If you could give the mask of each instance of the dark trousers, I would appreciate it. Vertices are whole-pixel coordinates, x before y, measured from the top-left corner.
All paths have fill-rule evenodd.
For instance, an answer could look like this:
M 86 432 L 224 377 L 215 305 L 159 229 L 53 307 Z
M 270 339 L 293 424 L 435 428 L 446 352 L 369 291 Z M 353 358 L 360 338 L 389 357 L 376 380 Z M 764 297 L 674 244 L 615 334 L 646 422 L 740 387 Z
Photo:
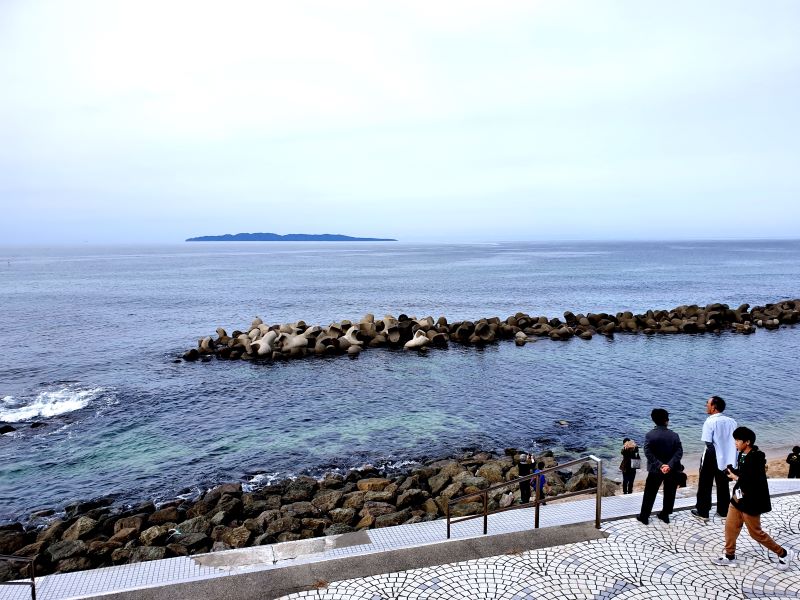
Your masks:
M 623 494 L 631 494 L 633 489 L 633 485 L 636 475 L 636 470 L 629 469 L 629 470 L 623 472 L 622 488 Z
M 524 504 L 530 502 L 531 492 L 531 484 L 530 480 L 521 482 L 520 483 L 521 503 Z
M 663 494 L 663 507 L 660 513 L 663 516 L 669 516 L 673 511 L 675 500 L 677 487 L 677 483 L 671 476 L 659 473 L 648 473 L 646 480 L 641 509 L 639 517 L 645 519 L 649 518 L 656 498 L 657 493 L 662 483 L 664 487 Z
M 730 502 L 730 497 L 729 480 L 725 472 L 718 469 L 715 455 L 712 453 L 706 453 L 706 457 L 701 466 L 698 483 L 697 492 L 696 510 L 701 516 L 708 517 L 712 504 L 712 487 L 715 483 L 717 492 L 717 511 L 719 515 L 723 517 L 727 516 L 728 509 Z

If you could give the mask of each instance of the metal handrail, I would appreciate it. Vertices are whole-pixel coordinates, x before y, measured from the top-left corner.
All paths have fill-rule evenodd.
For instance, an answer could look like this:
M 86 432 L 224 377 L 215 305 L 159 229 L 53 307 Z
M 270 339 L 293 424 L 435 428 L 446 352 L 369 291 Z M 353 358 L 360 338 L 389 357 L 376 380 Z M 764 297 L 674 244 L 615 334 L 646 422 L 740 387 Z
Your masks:
M 11 562 L 24 562 L 28 563 L 30 581 L 12 581 L 0 582 L 0 585 L 26 585 L 31 587 L 31 599 L 36 600 L 35 568 L 35 558 L 25 557 L 10 555 L 0 555 L 0 560 L 3 560 Z
M 477 492 L 457 497 L 449 500 L 446 505 L 447 531 L 447 539 L 451 538 L 451 524 L 483 517 L 483 535 L 488 534 L 488 515 L 507 511 L 531 507 L 535 508 L 534 528 L 539 528 L 540 514 L 540 505 L 546 501 L 542 499 L 540 485 L 541 476 L 551 472 L 575 465 L 591 461 L 595 462 L 597 466 L 597 487 L 566 493 L 548 497 L 547 500 L 557 500 L 583 494 L 595 493 L 596 497 L 595 518 L 595 528 L 600 528 L 602 505 L 602 492 L 603 484 L 602 459 L 594 455 L 590 455 L 575 460 L 542 470 L 538 472 L 505 482 L 493 485 Z M 489 494 L 501 489 L 528 481 L 532 481 L 535 477 L 533 500 L 527 503 L 500 508 L 489 511 L 488 506 Z M 470 515 L 454 518 L 450 517 L 450 507 L 467 499 L 482 497 L 483 509 L 482 514 Z

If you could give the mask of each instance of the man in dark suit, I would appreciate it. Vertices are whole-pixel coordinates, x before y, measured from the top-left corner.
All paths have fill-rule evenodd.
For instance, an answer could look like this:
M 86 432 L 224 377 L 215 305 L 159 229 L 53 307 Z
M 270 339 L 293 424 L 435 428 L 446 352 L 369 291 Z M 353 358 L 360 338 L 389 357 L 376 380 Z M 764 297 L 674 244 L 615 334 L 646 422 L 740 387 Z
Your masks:
M 673 510 L 678 482 L 677 475 L 684 470 L 680 462 L 683 454 L 682 444 L 677 433 L 668 429 L 669 415 L 664 408 L 656 408 L 650 413 L 655 426 L 645 437 L 644 450 L 647 461 L 647 475 L 640 514 L 636 517 L 643 525 L 648 525 L 651 512 L 658 491 L 662 484 L 664 488 L 663 497 L 663 506 L 658 518 L 665 523 L 669 524 L 669 516 Z

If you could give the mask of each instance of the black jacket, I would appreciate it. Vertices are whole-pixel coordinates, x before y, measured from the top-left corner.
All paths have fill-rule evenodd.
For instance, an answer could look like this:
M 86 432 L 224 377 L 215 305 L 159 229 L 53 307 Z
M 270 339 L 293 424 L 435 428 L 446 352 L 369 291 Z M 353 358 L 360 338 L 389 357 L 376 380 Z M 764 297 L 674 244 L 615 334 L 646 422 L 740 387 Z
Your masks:
M 646 434 L 644 446 L 644 452 L 647 459 L 647 473 L 661 474 L 660 467 L 666 463 L 674 473 L 682 471 L 683 467 L 680 462 L 683 454 L 682 445 L 678 434 L 664 426 L 657 426 Z
M 639 449 L 638 446 L 630 449 L 623 448 L 620 453 L 623 458 L 620 465 L 620 471 L 622 472 L 635 471 L 636 469 L 631 469 L 631 459 L 640 459 Z
M 789 477 L 800 477 L 800 454 L 790 453 L 787 457 L 786 461 L 789 465 Z
M 732 504 L 741 511 L 749 515 L 756 516 L 771 511 L 771 504 L 766 473 L 766 458 L 764 453 L 759 450 L 757 446 L 753 446 L 747 454 L 738 453 L 737 462 L 737 468 L 733 469 L 733 473 L 737 475 L 738 479 L 733 489 Z M 741 490 L 742 498 L 737 500 L 736 495 L 737 489 Z

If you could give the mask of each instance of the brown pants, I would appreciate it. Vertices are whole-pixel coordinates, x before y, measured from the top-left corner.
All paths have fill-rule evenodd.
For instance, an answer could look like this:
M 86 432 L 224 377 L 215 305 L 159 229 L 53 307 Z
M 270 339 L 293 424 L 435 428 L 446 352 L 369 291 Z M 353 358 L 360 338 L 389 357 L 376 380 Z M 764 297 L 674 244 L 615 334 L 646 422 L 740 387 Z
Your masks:
M 747 527 L 748 532 L 752 539 L 756 541 L 771 551 L 779 555 L 783 552 L 782 547 L 775 542 L 768 534 L 761 529 L 760 516 L 754 516 L 743 513 L 732 504 L 730 504 L 725 525 L 725 554 L 729 556 L 734 556 L 736 551 L 736 542 L 742 528 L 743 524 Z

